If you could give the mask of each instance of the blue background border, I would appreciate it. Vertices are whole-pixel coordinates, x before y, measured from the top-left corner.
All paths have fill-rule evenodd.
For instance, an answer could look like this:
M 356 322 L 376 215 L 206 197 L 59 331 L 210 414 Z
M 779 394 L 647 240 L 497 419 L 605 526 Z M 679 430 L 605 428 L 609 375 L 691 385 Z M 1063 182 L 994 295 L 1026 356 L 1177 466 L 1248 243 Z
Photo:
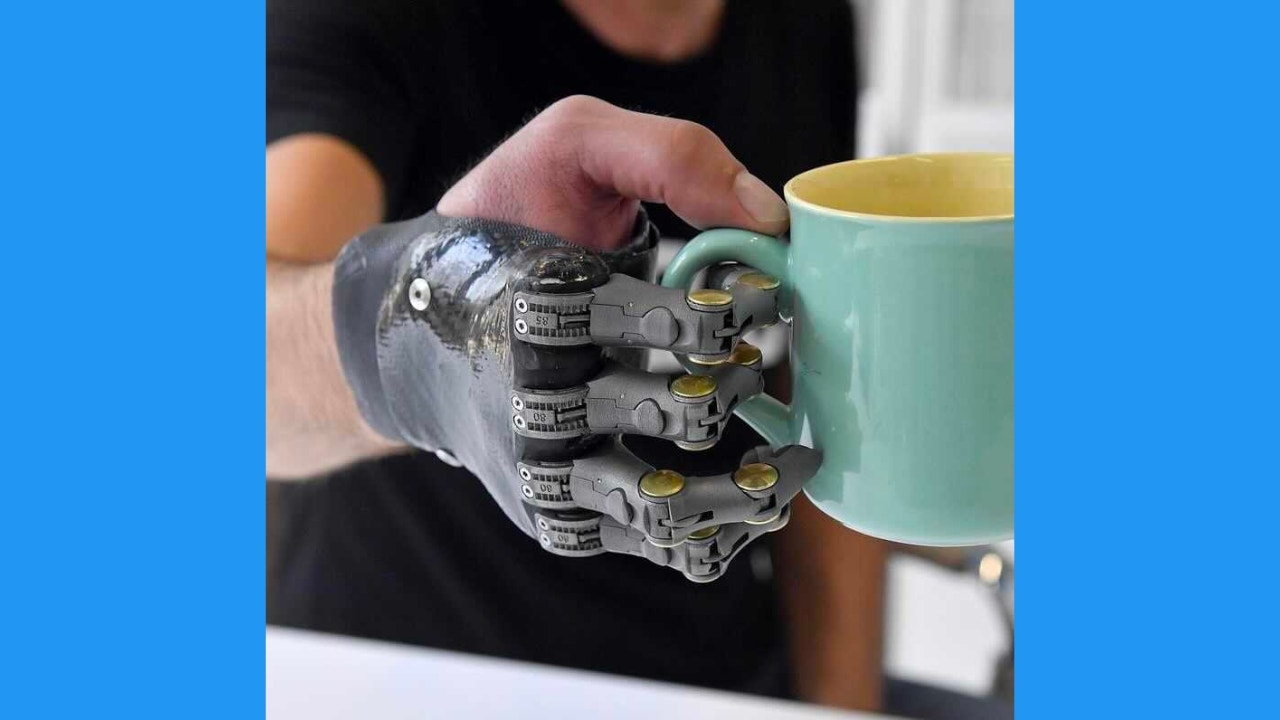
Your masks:
M 20 3 L 0 8 L 0 140 L 3 144 L 3 259 L 4 465 L 0 467 L 0 588 L 0 717 L 241 718 L 263 713 L 263 265 L 264 13 L 262 3 Z
M 1018 194 L 1017 305 L 1017 412 L 1018 708 L 1019 717 L 1242 717 L 1274 684 L 1277 603 L 1269 588 L 1277 562 L 1270 531 L 1277 526 L 1276 412 L 1277 318 L 1276 144 L 1280 134 L 1275 108 L 1276 27 L 1272 3 L 1032 3 L 1017 5 L 1016 41 Z
M 0 717 L 99 717 L 121 708 L 130 717 L 246 717 L 263 708 L 262 270 L 263 12 L 261 3 L 9 3 L 0 13 L 0 64 L 3 74 L 4 354 L 4 470 L 0 509 L 3 639 Z M 1275 28 L 1269 4 L 1021 3 L 1017 10 L 1018 274 L 1018 710 L 1020 717 L 1178 716 L 1233 717 L 1271 687 L 1276 635 L 1271 529 L 1276 527 L 1276 224 Z

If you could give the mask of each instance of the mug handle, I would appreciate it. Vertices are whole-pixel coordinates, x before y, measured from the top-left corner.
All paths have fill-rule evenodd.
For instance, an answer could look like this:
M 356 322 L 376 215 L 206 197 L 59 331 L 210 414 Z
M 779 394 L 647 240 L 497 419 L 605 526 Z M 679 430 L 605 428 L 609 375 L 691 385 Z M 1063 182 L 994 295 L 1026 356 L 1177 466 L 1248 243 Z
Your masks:
M 713 264 L 726 261 L 738 261 L 780 280 L 778 304 L 780 310 L 791 308 L 790 254 L 789 245 L 776 238 L 745 230 L 735 229 L 713 229 L 700 234 L 684 246 L 667 267 L 662 278 L 662 286 L 687 290 L 699 271 Z M 766 394 L 762 393 L 738 405 L 734 412 L 760 434 L 775 449 L 795 442 L 792 436 L 789 406 Z M 697 365 L 690 367 L 687 361 L 681 360 L 695 373 Z

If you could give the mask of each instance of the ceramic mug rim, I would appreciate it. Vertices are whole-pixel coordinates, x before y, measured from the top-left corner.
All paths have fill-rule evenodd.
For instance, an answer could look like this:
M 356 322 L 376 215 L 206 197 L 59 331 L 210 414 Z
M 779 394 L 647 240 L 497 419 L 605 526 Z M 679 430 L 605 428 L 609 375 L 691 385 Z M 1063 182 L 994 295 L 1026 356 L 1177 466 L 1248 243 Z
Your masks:
M 887 223 L 972 223 L 1011 222 L 1014 217 L 1013 213 L 994 215 L 970 216 L 941 216 L 931 217 L 877 214 L 831 208 L 802 198 L 797 195 L 794 187 L 797 182 L 836 168 L 853 165 L 863 166 L 882 163 L 899 163 L 905 160 L 922 159 L 959 158 L 978 159 L 996 162 L 1013 162 L 1013 154 L 992 152 L 949 152 L 945 153 L 918 153 L 894 155 L 844 161 L 813 168 L 791 178 L 784 186 L 784 196 L 789 206 L 832 217 Z

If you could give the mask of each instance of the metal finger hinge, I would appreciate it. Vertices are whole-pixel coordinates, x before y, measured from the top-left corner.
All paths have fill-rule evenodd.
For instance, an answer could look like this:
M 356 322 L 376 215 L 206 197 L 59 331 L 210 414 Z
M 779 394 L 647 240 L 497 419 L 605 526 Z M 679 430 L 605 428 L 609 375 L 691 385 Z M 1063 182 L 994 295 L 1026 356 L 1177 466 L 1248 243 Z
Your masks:
M 713 378 L 706 376 L 683 375 L 672 378 L 614 365 L 589 382 L 587 404 L 588 426 L 596 433 L 640 434 L 670 439 L 683 449 L 700 450 L 709 447 L 718 440 L 723 411 L 717 392 L 718 386 Z
M 772 523 L 779 517 L 782 507 L 789 498 L 781 499 L 774 493 L 780 476 L 779 469 L 765 462 L 743 466 L 729 474 L 681 479 L 671 491 L 655 493 L 649 486 L 654 476 L 672 471 L 656 471 L 642 477 L 638 486 L 639 496 L 647 507 L 642 516 L 650 520 L 643 528 L 651 543 L 661 546 L 673 546 L 699 537 L 712 527 L 734 523 L 766 526 Z
M 674 546 L 654 545 L 651 540 L 635 529 L 620 524 L 607 517 L 600 518 L 599 538 L 605 550 L 645 557 L 656 564 L 677 569 L 690 581 L 702 583 L 710 582 L 722 576 L 731 560 L 752 541 L 764 534 L 784 527 L 789 517 L 789 508 L 784 508 L 777 518 L 767 525 L 728 524 L 708 526 L 689 536 L 686 541 Z
M 778 279 L 755 270 L 747 265 L 720 265 L 708 271 L 708 286 L 729 291 L 734 298 L 734 324 L 743 331 L 773 325 L 778 319 L 778 296 L 781 284 Z
M 685 292 L 648 283 L 626 275 L 614 274 L 605 284 L 585 293 L 556 295 L 525 290 L 514 293 L 512 304 L 512 320 L 516 338 L 530 344 L 557 347 L 593 344 L 604 346 L 632 346 L 661 349 L 692 356 L 696 360 L 708 363 L 723 361 L 729 354 L 741 326 L 735 323 L 734 298 L 731 293 L 716 289 Z

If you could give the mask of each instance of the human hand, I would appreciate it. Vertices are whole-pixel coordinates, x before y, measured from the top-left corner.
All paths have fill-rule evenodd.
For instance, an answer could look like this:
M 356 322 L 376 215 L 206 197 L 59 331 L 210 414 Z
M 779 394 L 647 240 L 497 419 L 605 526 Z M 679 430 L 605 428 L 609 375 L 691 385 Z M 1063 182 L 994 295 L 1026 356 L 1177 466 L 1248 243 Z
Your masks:
M 573 96 L 554 103 L 499 146 L 444 195 L 435 209 L 445 216 L 482 218 L 532 227 L 595 250 L 614 249 L 628 237 L 641 201 L 666 204 L 675 214 L 696 228 L 737 227 L 776 235 L 788 229 L 788 210 L 783 200 L 743 166 L 708 128 L 685 120 L 628 111 L 592 97 Z

